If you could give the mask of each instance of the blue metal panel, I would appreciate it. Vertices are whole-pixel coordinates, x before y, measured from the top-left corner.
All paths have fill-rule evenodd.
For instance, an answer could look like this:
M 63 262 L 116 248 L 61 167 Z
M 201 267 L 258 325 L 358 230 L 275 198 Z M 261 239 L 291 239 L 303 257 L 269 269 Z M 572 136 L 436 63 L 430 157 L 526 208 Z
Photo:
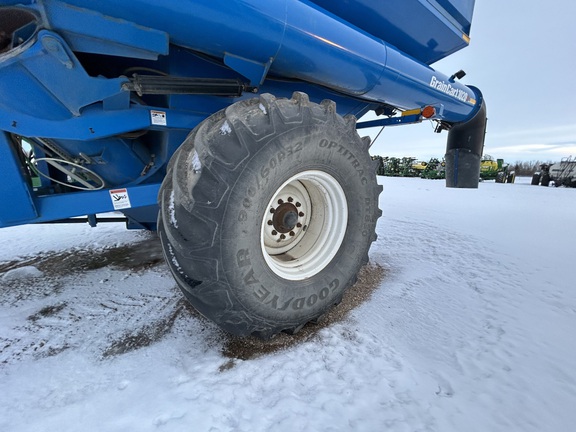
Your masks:
M 69 217 L 80 216 L 91 214 L 103 213 L 115 211 L 110 194 L 110 190 L 99 190 L 101 191 L 80 192 L 68 194 L 61 194 L 36 198 L 35 202 L 39 212 L 39 217 L 29 222 L 41 222 L 61 219 Z M 152 184 L 127 188 L 131 205 L 134 208 L 156 205 L 156 199 L 161 184 Z
M 0 219 L 0 227 L 3 227 L 28 223 L 37 223 L 63 219 L 91 214 L 104 213 L 115 211 L 110 194 L 110 190 L 102 190 L 98 191 L 81 192 L 66 194 L 62 194 L 39 197 L 33 199 L 39 215 L 28 213 L 24 219 L 19 213 L 19 219 L 9 218 L 11 219 Z M 160 184 L 152 184 L 127 188 L 132 208 L 155 206 Z M 4 190 L 0 189 L 4 200 Z M 16 206 L 18 211 L 20 212 L 20 206 Z M 18 203 L 23 202 L 19 198 Z M 128 213 L 132 212 L 129 208 Z
M 80 114 L 81 108 L 120 94 L 124 95 L 127 108 L 129 93 L 121 91 L 121 85 L 128 80 L 124 78 L 113 79 L 93 78 L 88 75 L 60 36 L 52 32 L 41 30 L 33 43 L 21 51 L 19 55 L 0 55 L 0 93 L 4 104 L 10 103 L 8 111 L 21 112 L 36 118 L 46 118 L 52 120 L 62 120 Z M 37 98 L 42 98 L 43 105 L 39 104 Z
M 17 5 L 28 5 L 34 2 L 32 1 L 34 0 L 2 0 L 0 3 L 0 5 L 4 6 Z
M 158 25 L 160 31 L 170 31 L 172 41 L 223 58 L 229 54 L 264 64 L 273 59 L 270 73 L 316 83 L 356 97 L 360 96 L 369 101 L 382 102 L 404 108 L 411 108 L 434 103 L 440 98 L 444 106 L 444 120 L 454 122 L 464 121 L 472 113 L 477 97 L 473 91 L 458 83 L 449 83 L 447 77 L 414 60 L 398 50 L 330 15 L 323 10 L 310 4 L 294 0 L 285 0 L 279 4 L 255 0 L 233 1 L 195 0 L 165 0 L 160 7 L 150 0 L 131 1 L 126 7 L 118 8 L 115 0 L 102 0 L 95 4 L 87 0 L 71 0 L 75 5 L 97 7 L 105 13 L 115 13 L 122 19 L 139 19 L 138 24 L 146 26 Z M 80 68 L 69 49 L 62 45 L 62 49 L 74 63 L 74 70 L 69 70 L 62 64 L 45 86 L 50 86 L 50 93 L 57 95 L 59 101 L 75 112 L 85 103 L 112 97 L 120 79 L 110 80 L 87 77 L 82 80 Z M 76 92 L 65 91 L 64 84 L 69 76 L 77 81 L 77 88 L 86 88 L 89 95 L 81 96 Z M 461 100 L 451 96 L 430 83 L 439 82 L 468 95 Z M 229 20 L 230 13 L 234 13 L 238 20 Z M 29 51 L 40 50 L 37 42 Z M 43 76 L 37 67 L 33 73 Z M 243 22 L 242 26 L 237 26 L 237 22 Z M 260 43 L 253 43 L 257 37 Z M 43 89 L 35 89 L 39 94 Z
M 379 39 L 361 31 L 335 16 L 327 14 L 325 10 L 309 2 L 294 0 L 271 2 L 259 0 L 166 0 L 159 2 L 148 0 L 135 0 L 119 8 L 116 0 L 102 0 L 96 3 L 89 0 L 67 0 L 72 5 L 95 9 L 104 14 L 127 20 L 133 20 L 136 24 L 170 33 L 170 42 L 221 58 L 230 54 L 265 66 L 272 59 L 270 72 L 276 75 L 300 79 L 322 85 L 353 96 L 361 96 L 370 101 L 383 102 L 404 108 L 413 108 L 425 104 L 432 104 L 440 98 L 445 106 L 443 120 L 455 122 L 466 120 L 473 111 L 475 105 L 468 102 L 477 99 L 473 91 L 458 83 L 449 83 L 447 77 L 432 70 Z M 429 23 L 440 23 L 443 29 L 439 34 L 445 34 L 447 27 L 454 35 L 454 30 L 443 16 L 425 0 L 405 0 L 405 4 L 419 3 L 417 13 L 397 20 L 402 23 L 423 15 L 422 9 L 426 4 L 426 13 L 434 15 Z M 469 96 L 465 102 L 445 95 L 430 84 L 433 78 L 465 93 Z M 423 45 L 433 47 L 435 41 L 425 40 Z M 410 87 L 415 78 L 418 83 L 418 91 Z M 414 19 L 422 34 L 423 23 Z M 438 54 L 446 54 L 442 49 Z M 390 62 L 390 52 L 394 54 Z
M 138 0 L 130 3 L 131 8 L 119 8 L 116 0 L 102 0 L 96 3 L 86 0 L 68 0 L 77 6 L 98 8 L 102 14 L 113 14 L 122 19 L 135 19 L 137 24 L 149 27 L 157 26 L 157 30 L 170 32 L 171 42 L 222 58 L 231 55 L 264 65 L 272 61 L 270 72 L 280 76 L 285 76 L 319 84 L 353 96 L 361 96 L 370 101 L 387 103 L 403 108 L 411 108 L 435 102 L 439 97 L 445 106 L 444 120 L 454 122 L 462 121 L 469 117 L 474 105 L 467 102 L 477 99 L 473 91 L 458 83 L 449 83 L 447 78 L 378 39 L 351 26 L 310 3 L 293 0 L 265 3 L 255 0 L 234 1 L 226 0 L 166 0 L 159 5 L 151 0 Z M 85 82 L 82 87 L 91 88 L 92 93 L 87 100 L 112 98 L 115 80 Z M 433 78 L 467 94 L 467 101 L 447 97 L 430 84 Z M 51 90 L 62 103 L 73 97 L 63 83 L 67 76 L 62 69 Z M 411 86 L 415 79 L 418 83 L 417 91 Z M 73 55 L 64 49 L 73 60 Z M 232 14 L 236 19 L 230 21 Z M 54 2 L 46 0 L 49 5 Z
M 113 19 L 95 11 L 87 9 L 80 9 L 59 1 L 48 1 L 40 4 L 44 6 L 43 11 L 50 23 L 51 30 L 60 34 L 69 44 L 73 51 L 93 53 L 155 60 L 160 55 L 168 55 L 168 35 L 164 32 L 136 25 L 129 21 Z
M 348 0 L 344 1 L 324 0 L 310 0 L 356 26 L 387 42 L 413 57 L 425 63 L 430 64 L 454 52 L 467 46 L 475 0 Z
M 252 0 L 169 0 L 156 1 L 150 0 L 132 0 L 119 6 L 118 0 L 65 0 L 68 4 L 97 11 L 110 17 L 120 18 L 148 28 L 160 30 L 169 34 L 171 44 L 191 48 L 221 58 L 227 53 L 246 58 L 265 65 L 276 54 L 285 28 L 286 0 L 274 1 Z M 251 55 L 247 56 L 241 55 L 248 50 Z M 54 0 L 44 0 L 43 3 L 50 3 Z
M 475 3 L 475 0 L 429 0 L 432 4 L 436 2 L 450 15 L 461 24 L 464 31 L 469 33 L 472 20 Z
M 167 126 L 151 126 L 151 112 L 155 107 L 148 107 L 136 106 L 128 110 L 118 111 L 104 111 L 98 107 L 91 107 L 84 110 L 82 116 L 60 121 L 38 119 L 32 116 L 0 109 L 0 129 L 12 132 L 24 136 L 35 136 L 74 140 L 87 140 L 98 139 L 142 129 L 151 129 L 166 130 L 171 128 L 190 130 L 206 117 L 190 112 L 176 110 L 162 109 L 166 114 Z

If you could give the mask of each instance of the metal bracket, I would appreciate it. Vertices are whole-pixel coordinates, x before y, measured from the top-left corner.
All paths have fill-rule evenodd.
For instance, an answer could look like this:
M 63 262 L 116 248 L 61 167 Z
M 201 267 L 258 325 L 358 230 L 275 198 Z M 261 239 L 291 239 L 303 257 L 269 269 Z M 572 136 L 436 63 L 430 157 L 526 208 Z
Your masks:
M 420 123 L 422 120 L 422 116 L 419 114 L 414 114 L 405 116 L 397 117 L 392 117 L 388 118 L 362 122 L 356 124 L 356 128 L 358 129 L 374 127 L 379 127 L 396 126 L 405 124 L 409 124 Z
M 261 85 L 264 81 L 272 64 L 273 60 L 271 57 L 266 63 L 262 63 L 248 59 L 228 53 L 225 53 L 224 58 L 224 62 L 227 66 L 249 79 L 251 85 L 257 87 Z

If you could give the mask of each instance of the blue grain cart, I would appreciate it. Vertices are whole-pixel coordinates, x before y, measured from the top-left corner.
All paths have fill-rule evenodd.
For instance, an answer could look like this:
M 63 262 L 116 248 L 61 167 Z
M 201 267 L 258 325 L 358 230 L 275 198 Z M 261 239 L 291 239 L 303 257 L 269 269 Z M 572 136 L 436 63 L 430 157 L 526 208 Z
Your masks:
M 158 230 L 167 262 L 181 290 L 196 309 L 233 334 L 267 337 L 282 331 L 293 332 L 324 314 L 354 282 L 374 240 L 380 190 L 369 151 L 370 139 L 358 136 L 358 128 L 403 125 L 429 119 L 436 122 L 437 131 L 447 130 L 446 170 L 448 187 L 477 187 L 486 121 L 485 103 L 479 89 L 459 83 L 460 72 L 448 77 L 428 65 L 468 45 L 474 0 L 129 0 L 0 0 L 0 227 L 55 221 L 84 216 L 94 226 L 100 213 L 121 212 L 129 228 Z M 355 120 L 372 110 L 381 117 L 361 124 Z

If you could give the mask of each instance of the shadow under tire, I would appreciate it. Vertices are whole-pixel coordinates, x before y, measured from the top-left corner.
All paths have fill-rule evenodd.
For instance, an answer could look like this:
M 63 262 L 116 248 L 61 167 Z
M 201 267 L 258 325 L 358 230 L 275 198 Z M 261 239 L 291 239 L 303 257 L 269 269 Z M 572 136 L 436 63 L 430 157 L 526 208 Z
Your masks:
M 211 116 L 194 129 L 172 158 L 159 195 L 161 209 L 158 228 L 167 262 L 179 286 L 190 303 L 202 314 L 230 333 L 242 336 L 255 335 L 266 338 L 283 331 L 294 333 L 341 301 L 343 293 L 355 282 L 358 271 L 367 262 L 370 245 L 376 239 L 375 226 L 379 216 L 378 197 L 382 188 L 376 181 L 377 162 L 372 161 L 368 152 L 368 142 L 358 136 L 353 115 L 343 118 L 336 113 L 334 102 L 311 103 L 304 93 L 295 93 L 291 99 L 277 99 L 269 94 L 237 103 Z

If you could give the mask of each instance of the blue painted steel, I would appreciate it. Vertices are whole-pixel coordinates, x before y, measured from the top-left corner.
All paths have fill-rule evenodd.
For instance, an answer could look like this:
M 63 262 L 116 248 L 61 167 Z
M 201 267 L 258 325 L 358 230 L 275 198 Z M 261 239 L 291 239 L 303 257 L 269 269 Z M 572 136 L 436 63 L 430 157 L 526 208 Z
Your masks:
M 386 0 L 348 0 L 344 1 L 324 0 L 312 0 L 313 2 L 371 34 L 384 40 L 413 57 L 425 63 L 430 64 L 468 45 L 467 37 L 470 33 L 471 22 L 475 0 L 404 0 L 400 1 Z
M 136 105 L 129 109 L 118 111 L 104 111 L 101 106 L 95 106 L 84 109 L 81 116 L 56 121 L 52 119 L 40 119 L 26 113 L 20 113 L 9 110 L 0 110 L 0 129 L 25 136 L 36 136 L 47 137 L 65 140 L 90 140 L 104 138 L 142 129 L 150 129 L 165 130 L 169 128 L 151 124 L 151 112 L 160 108 Z M 161 108 L 169 121 L 170 129 L 179 129 L 190 130 L 207 116 L 195 113 Z
M 444 120 L 454 122 L 467 120 L 472 112 L 477 96 L 471 89 L 457 82 L 449 82 L 448 77 L 411 58 L 388 43 L 358 29 L 314 4 L 305 1 L 287 0 L 272 2 L 260 0 L 168 0 L 157 2 L 151 0 L 134 0 L 118 8 L 117 0 L 68 0 L 57 5 L 69 4 L 133 22 L 142 26 L 168 33 L 172 44 L 188 48 L 222 59 L 228 54 L 265 66 L 272 60 L 269 73 L 322 85 L 351 96 L 358 97 L 374 102 L 382 102 L 406 109 L 435 104 L 439 101 L 445 105 Z M 467 95 L 464 102 L 431 85 L 433 79 Z M 414 16 L 407 15 L 399 22 L 410 22 Z M 52 0 L 46 0 L 41 3 L 52 4 Z
M 36 200 L 36 206 L 39 210 L 40 215 L 36 222 L 40 222 L 54 220 L 60 218 L 62 206 L 68 206 L 67 213 L 69 217 L 80 216 L 88 214 L 105 213 L 115 211 L 110 194 L 110 190 L 102 190 L 98 191 L 80 192 L 68 194 L 58 194 L 49 196 L 39 197 Z M 127 188 L 131 206 L 137 208 L 156 204 L 156 199 L 160 184 L 151 184 Z
M 1 19 L 4 12 L 24 11 L 30 21 L 14 47 L 0 46 L 0 131 L 31 138 L 37 157 L 51 152 L 32 138 L 40 137 L 63 154 L 102 177 L 108 188 L 128 187 L 135 191 L 134 209 L 127 211 L 133 226 L 154 226 L 156 193 L 171 156 L 190 130 L 211 114 L 243 98 L 253 97 L 249 93 L 237 98 L 194 95 L 134 95 L 121 87 L 133 73 L 205 78 L 239 78 L 277 96 L 286 97 L 294 91 L 305 91 L 315 102 L 325 98 L 335 100 L 340 113 L 360 116 L 383 104 L 406 110 L 431 105 L 437 107 L 438 119 L 452 123 L 465 122 L 476 114 L 481 96 L 479 91 L 450 80 L 426 65 L 433 56 L 443 56 L 463 46 L 460 39 L 468 31 L 474 0 L 407 0 L 402 2 L 359 0 L 340 1 L 274 0 L 135 0 L 120 3 L 116 0 L 0 0 L 0 23 L 10 26 L 9 19 Z M 0 143 L 2 178 L 1 195 L 11 197 L 19 208 L 0 211 L 0 226 L 59 219 L 111 210 L 107 191 L 63 192 L 43 178 L 40 190 L 32 190 L 5 133 Z M 387 118 L 388 125 L 414 121 L 408 116 L 401 120 Z M 45 162 L 36 167 L 47 175 L 53 175 Z M 361 15 L 362 8 L 373 8 L 373 15 Z M 423 29 L 429 28 L 437 39 L 430 40 Z M 393 19 L 400 32 L 387 25 Z M 407 42 L 403 45 L 395 43 L 395 37 Z M 341 13 L 329 14 L 322 6 Z M 387 15 L 392 5 L 396 15 Z
M 40 9 L 47 18 L 51 29 L 61 35 L 69 44 L 72 51 L 156 60 L 159 55 L 168 55 L 168 37 L 165 32 L 139 26 L 129 21 L 114 20 L 95 11 L 87 9 L 82 10 L 71 7 L 63 3 L 51 1 L 41 3 L 44 7 Z
M 411 124 L 418 123 L 422 121 L 422 116 L 419 114 L 415 114 L 398 117 L 393 117 L 374 120 L 362 122 L 356 124 L 357 129 L 360 129 L 374 127 L 385 127 L 402 125 L 407 124 Z
M 3 114 L 10 113 L 17 117 L 20 113 L 35 119 L 44 119 L 52 121 L 60 121 L 80 115 L 80 110 L 89 105 L 121 94 L 125 100 L 124 107 L 129 108 L 129 93 L 121 91 L 121 86 L 127 78 L 106 79 L 90 77 L 80 64 L 63 39 L 53 32 L 42 30 L 17 56 L 11 55 L 0 56 L 0 90 L 3 97 L 0 101 L 0 109 Z
M 26 222 L 45 222 L 67 218 L 92 214 L 112 212 L 115 211 L 112 202 L 109 188 L 105 190 L 48 195 L 34 198 L 34 205 L 38 212 L 38 216 L 32 220 Z M 136 209 L 151 206 L 156 206 L 156 199 L 159 190 L 160 184 L 149 184 L 151 185 L 134 186 L 127 189 L 129 195 L 131 206 Z M 23 221 L 11 220 L 4 220 L 0 219 L 1 226 L 8 226 L 19 225 Z M 126 211 L 130 214 L 130 208 Z

